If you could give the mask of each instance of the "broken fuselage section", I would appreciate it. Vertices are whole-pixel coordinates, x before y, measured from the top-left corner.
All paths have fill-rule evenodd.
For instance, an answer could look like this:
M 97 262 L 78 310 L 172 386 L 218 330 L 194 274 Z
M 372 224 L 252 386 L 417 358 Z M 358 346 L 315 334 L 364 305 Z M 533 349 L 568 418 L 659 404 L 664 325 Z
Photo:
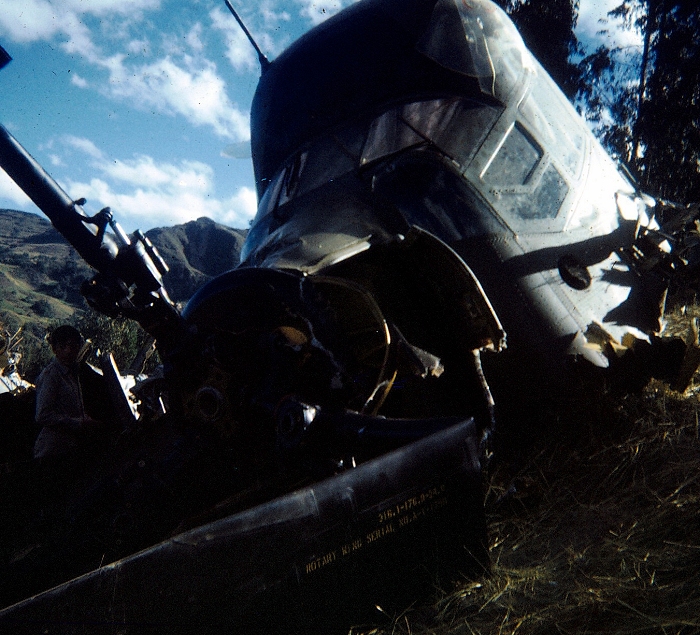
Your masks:
M 489 384 L 497 389 L 496 402 L 517 404 L 535 387 L 554 396 L 567 385 L 570 360 L 581 359 L 590 367 L 617 373 L 616 354 L 657 344 L 666 290 L 675 280 L 694 281 L 685 239 L 698 210 L 684 209 L 660 229 L 651 204 L 618 170 L 542 67 L 533 59 L 507 16 L 488 0 L 362 0 L 315 28 L 264 68 L 252 109 L 252 149 L 260 204 L 243 249 L 241 266 L 205 284 L 179 313 L 161 285 L 165 267 L 143 234 L 121 234 L 108 209 L 89 219 L 5 132 L 1 158 L 4 167 L 100 273 L 83 289 L 91 304 L 105 313 L 135 318 L 155 337 L 164 366 L 161 416 L 140 419 L 134 448 L 118 458 L 108 492 L 119 500 L 111 507 L 83 506 L 82 513 L 112 529 L 128 507 L 133 549 L 155 546 L 114 564 L 107 575 L 149 571 L 152 563 L 169 562 L 176 573 L 183 544 L 197 567 L 213 537 L 232 558 L 231 570 L 243 572 L 239 587 L 207 574 L 193 616 L 209 596 L 234 604 L 262 589 L 287 589 L 356 539 L 391 535 L 383 523 L 434 477 L 456 485 L 444 508 L 465 521 L 445 539 L 483 544 L 480 470 L 494 416 Z M 291 567 L 260 578 L 236 545 L 253 526 L 256 549 L 266 548 L 250 518 L 287 539 L 297 518 L 307 528 L 307 507 L 318 526 L 303 541 Z M 76 593 L 92 602 L 101 574 L 97 571 L 16 610 L 53 611 L 54 599 Z M 174 491 L 175 511 L 157 523 L 150 521 L 151 501 Z M 440 543 L 444 517 L 437 518 L 413 544 Z M 685 344 L 663 370 L 678 376 Z M 320 482 L 334 511 L 324 513 L 315 484 Z M 97 607 L 101 619 L 112 614 L 112 594 Z M 454 465 L 436 472 L 436 464 L 455 450 Z M 373 553 L 361 570 L 364 577 L 377 573 Z M 141 610 L 125 586 L 122 606 Z M 143 496 L 143 483 L 165 484 L 151 496 Z M 169 576 L 161 576 L 153 592 L 163 599 L 161 584 L 171 588 Z M 218 607 L 207 606 L 207 617 L 219 619 Z M 417 473 L 398 480 L 403 469 L 414 466 Z M 478 530 L 462 530 L 471 515 Z M 440 441 L 433 459 L 425 448 Z M 301 495 L 305 514 L 277 509 L 298 509 Z M 456 502 L 468 491 L 469 508 Z M 169 531 L 176 538 L 155 545 Z
M 369 0 L 352 7 L 308 33 L 265 69 L 252 109 L 252 145 L 260 205 L 242 254 L 242 267 L 264 267 L 341 278 L 365 287 L 409 342 L 440 357 L 464 356 L 465 321 L 451 318 L 452 301 L 437 301 L 428 289 L 452 285 L 454 271 L 433 255 L 441 249 L 458 255 L 478 281 L 508 336 L 508 351 L 486 359 L 491 384 L 511 401 L 514 385 L 524 386 L 521 397 L 535 390 L 555 396 L 569 381 L 566 371 L 574 359 L 618 373 L 617 357 L 635 348 L 645 351 L 631 366 L 653 366 L 649 345 L 658 343 L 667 288 L 688 263 L 678 254 L 688 223 L 677 223 L 676 232 L 662 231 L 654 217 L 654 201 L 639 193 L 613 162 L 553 81 L 527 50 L 509 18 L 491 2 Z M 669 380 L 677 377 L 684 349 L 683 343 L 658 372 Z M 422 250 L 431 241 L 432 255 Z M 431 237 L 412 241 L 414 234 Z

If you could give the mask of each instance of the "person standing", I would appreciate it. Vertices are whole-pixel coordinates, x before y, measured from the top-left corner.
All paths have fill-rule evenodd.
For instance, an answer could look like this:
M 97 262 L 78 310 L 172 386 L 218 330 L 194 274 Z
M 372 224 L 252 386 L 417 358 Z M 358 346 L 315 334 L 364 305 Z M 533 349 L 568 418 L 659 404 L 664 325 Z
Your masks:
M 51 334 L 49 340 L 53 352 L 55 356 L 39 376 L 36 382 L 36 422 L 41 428 L 33 449 L 34 458 L 44 465 L 56 466 L 60 464 L 63 472 L 72 472 L 88 455 L 94 438 L 103 425 L 87 413 L 80 380 L 79 355 L 83 345 L 83 338 L 79 331 L 70 325 L 63 325 L 55 329 Z

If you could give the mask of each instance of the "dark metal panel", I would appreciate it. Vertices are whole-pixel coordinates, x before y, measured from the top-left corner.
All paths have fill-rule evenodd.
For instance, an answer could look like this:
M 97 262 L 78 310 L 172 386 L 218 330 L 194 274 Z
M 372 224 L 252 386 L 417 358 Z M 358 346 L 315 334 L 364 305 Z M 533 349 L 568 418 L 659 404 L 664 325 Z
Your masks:
M 0 630 L 16 633 L 192 633 L 279 632 L 334 632 L 363 619 L 380 617 L 375 604 L 389 612 L 399 609 L 440 579 L 483 572 L 487 561 L 478 439 L 473 422 L 468 420 L 369 462 L 339 476 L 180 535 L 130 557 L 87 574 L 0 612 Z

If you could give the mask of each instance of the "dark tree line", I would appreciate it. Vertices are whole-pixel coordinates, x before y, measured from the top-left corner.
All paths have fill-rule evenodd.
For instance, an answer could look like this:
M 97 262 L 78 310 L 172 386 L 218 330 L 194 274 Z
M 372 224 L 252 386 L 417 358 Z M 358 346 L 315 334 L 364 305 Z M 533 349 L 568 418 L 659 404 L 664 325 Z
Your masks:
M 140 352 L 141 348 L 149 345 L 152 340 L 139 324 L 134 321 L 126 319 L 111 319 L 90 309 L 83 313 L 78 314 L 67 320 L 50 320 L 47 326 L 42 326 L 35 322 L 28 322 L 23 329 L 23 342 L 21 348 L 22 358 L 19 364 L 20 373 L 24 379 L 34 383 L 41 371 L 51 359 L 52 353 L 46 337 L 49 332 L 62 324 L 68 323 L 76 327 L 91 344 L 86 361 L 98 367 L 97 352 L 112 353 L 120 371 L 125 372 Z M 0 334 L 4 328 L 13 333 L 18 329 L 19 323 L 9 315 L 0 312 Z M 160 361 L 156 353 L 148 361 L 144 372 L 153 372 Z
M 639 90 L 637 115 L 633 125 L 633 156 L 629 159 L 639 178 L 642 186 L 668 198 L 695 200 L 700 198 L 700 86 L 700 4 L 695 0 L 646 0 L 647 11 L 645 41 L 649 59 L 646 71 L 640 78 L 643 89 Z M 643 156 L 635 152 L 638 147 Z
M 527 45 L 564 91 L 577 104 L 594 126 L 599 138 L 611 153 L 628 166 L 643 190 L 655 196 L 685 203 L 700 200 L 700 35 L 700 4 L 695 0 L 624 0 L 610 13 L 609 18 L 640 34 L 640 45 L 629 47 L 600 45 L 595 51 L 585 51 L 575 33 L 579 7 L 579 0 L 497 0 L 517 25 Z

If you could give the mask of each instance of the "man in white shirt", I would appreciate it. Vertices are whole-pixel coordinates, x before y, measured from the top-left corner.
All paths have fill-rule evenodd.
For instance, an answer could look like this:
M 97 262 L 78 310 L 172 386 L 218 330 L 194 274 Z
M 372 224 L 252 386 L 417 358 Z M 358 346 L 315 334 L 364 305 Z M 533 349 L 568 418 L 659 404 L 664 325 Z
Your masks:
M 83 340 L 79 331 L 72 326 L 64 325 L 54 330 L 50 337 L 50 343 L 55 357 L 42 372 L 36 382 L 36 421 L 42 427 L 34 446 L 34 458 L 44 460 L 50 460 L 62 458 L 69 459 L 78 454 L 101 425 L 86 412 L 79 375 L 78 357 L 83 345 Z

